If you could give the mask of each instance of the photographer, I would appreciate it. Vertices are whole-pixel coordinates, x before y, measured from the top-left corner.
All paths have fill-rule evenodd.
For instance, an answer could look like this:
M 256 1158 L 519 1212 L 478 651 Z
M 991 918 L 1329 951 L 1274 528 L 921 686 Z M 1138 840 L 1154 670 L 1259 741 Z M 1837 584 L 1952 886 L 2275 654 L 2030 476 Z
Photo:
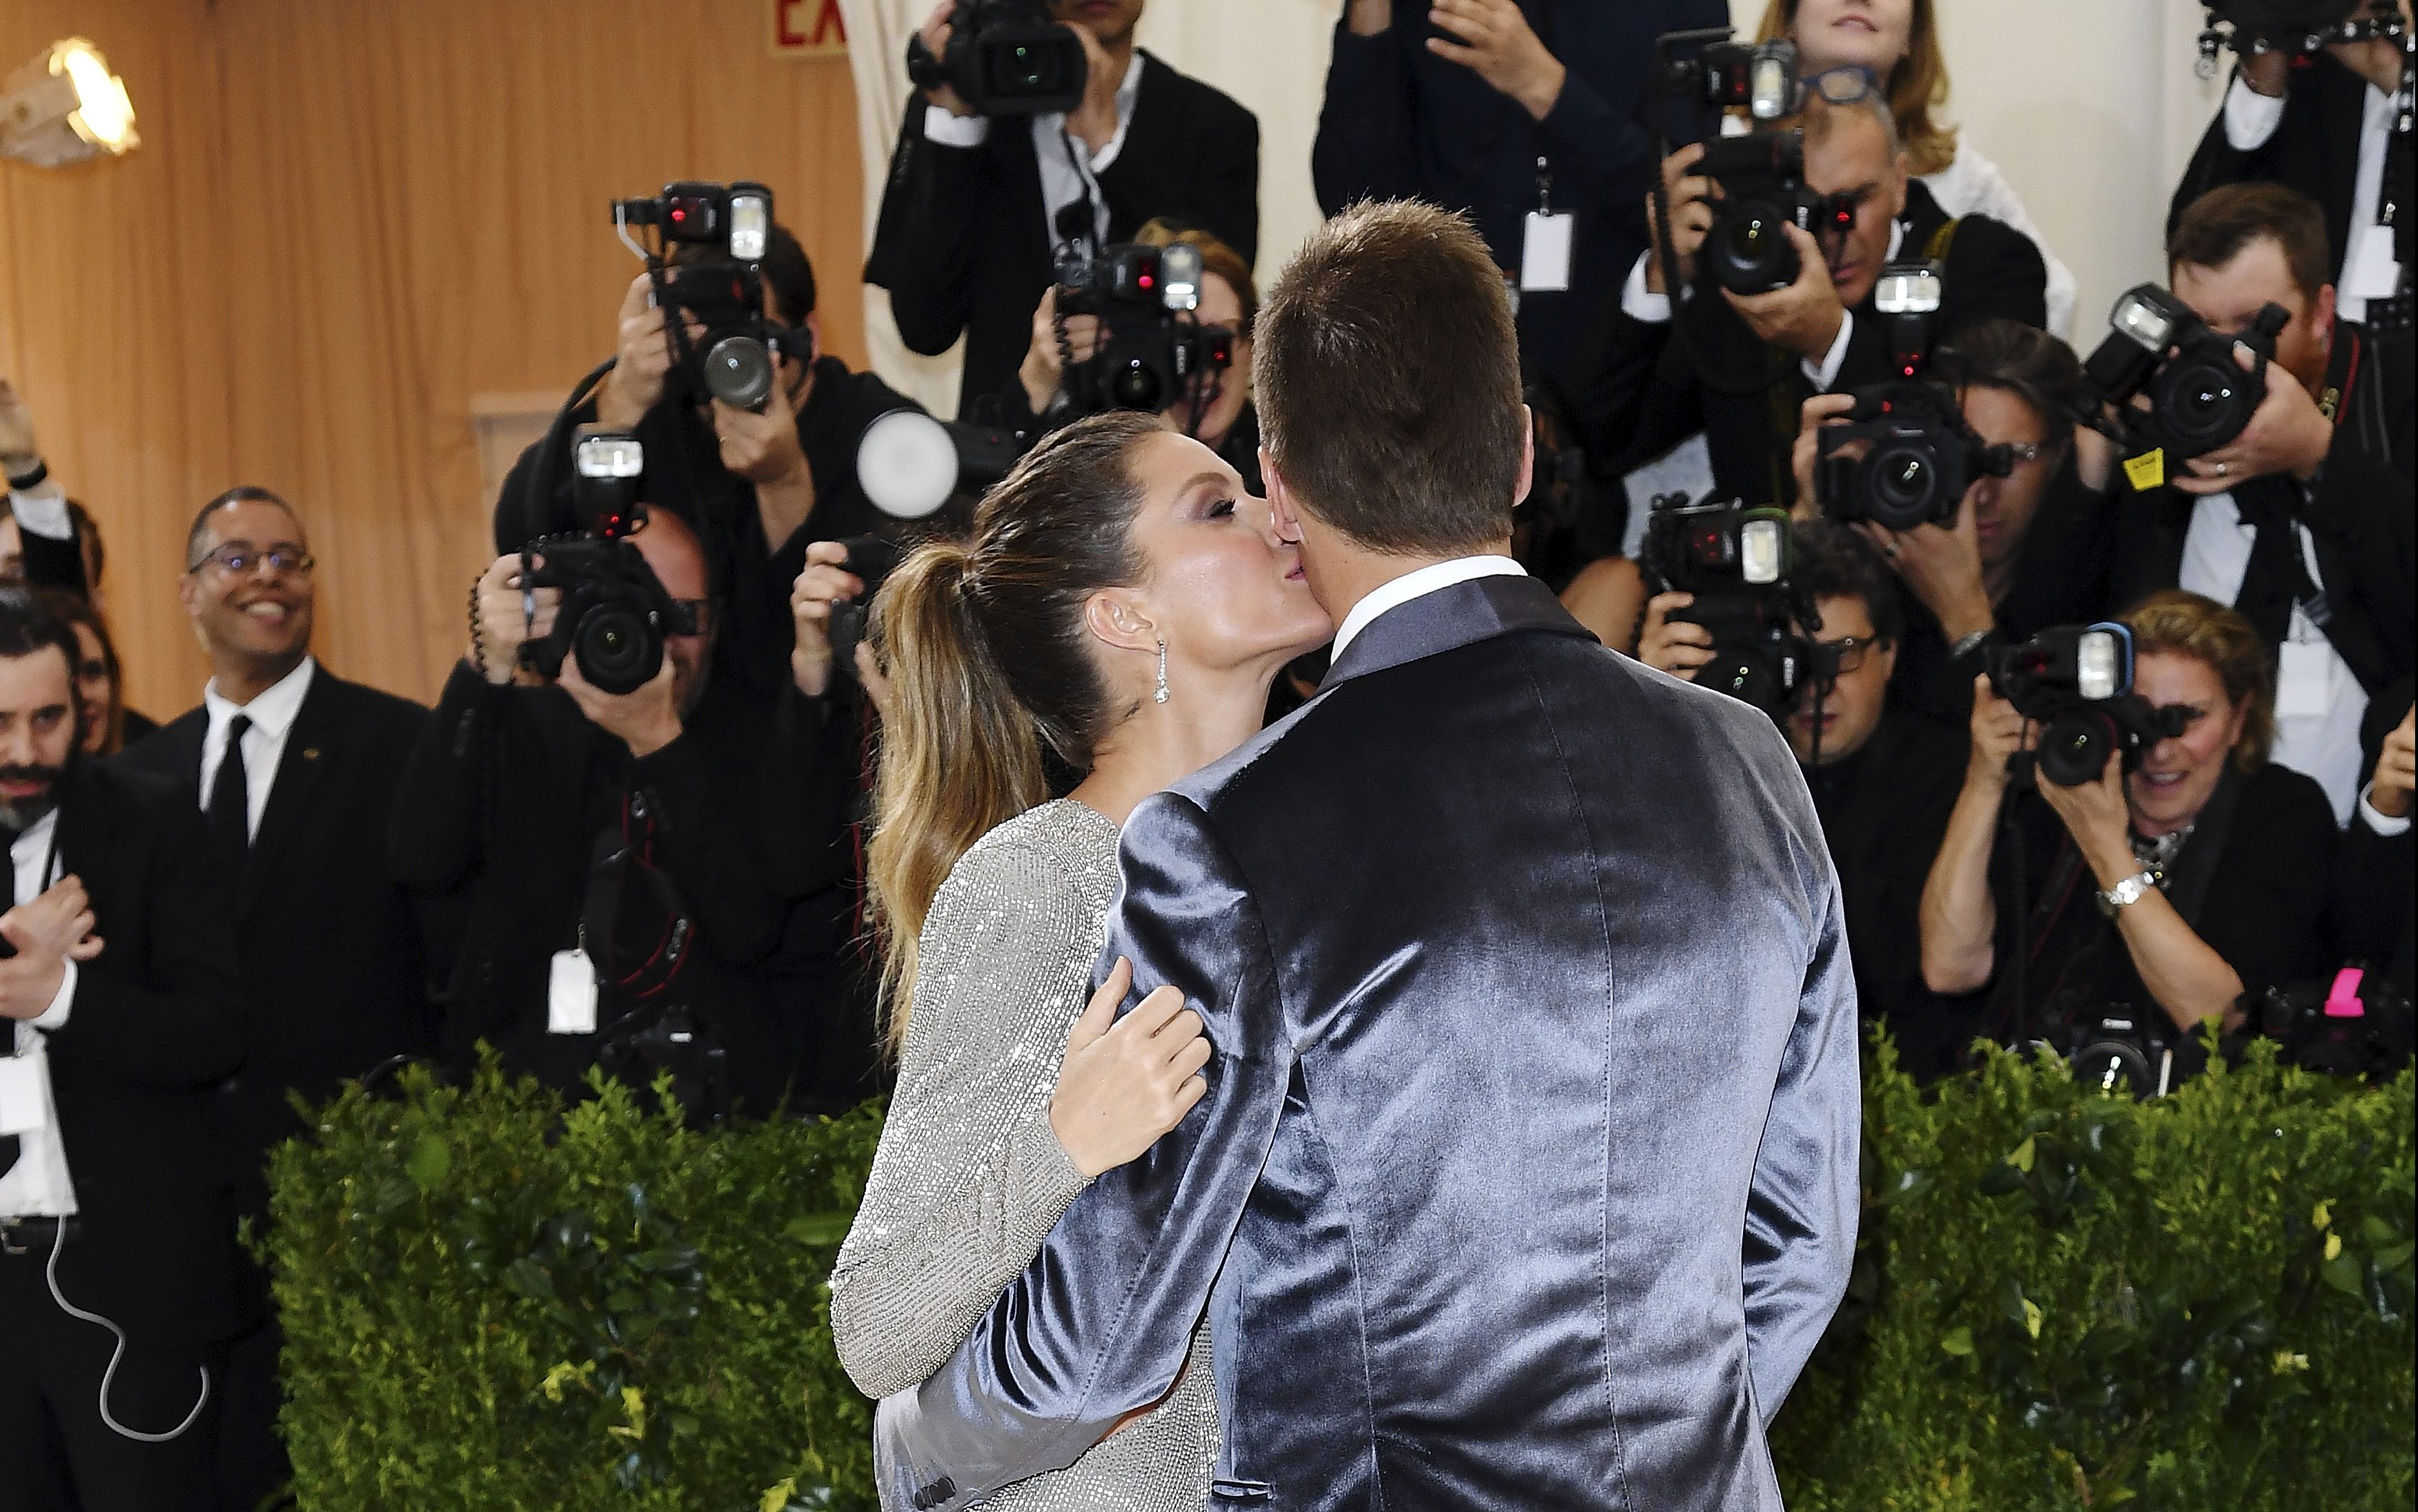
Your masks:
M 2358 329 L 2335 319 L 2320 212 L 2307 198 L 2272 184 L 2242 184 L 2215 191 L 2185 211 L 2168 242 L 2173 293 L 2217 334 L 2242 334 L 2269 303 L 2288 314 L 2263 372 L 2264 395 L 2238 438 L 2165 473 L 2165 487 L 2136 500 L 2118 478 L 2118 586 L 2127 595 L 2175 585 L 2234 606 L 2262 634 L 2277 657 L 2274 761 L 2315 777 L 2325 789 L 2338 823 L 2349 822 L 2360 776 L 2358 731 L 2370 694 L 2418 667 L 2418 527 L 2409 504 L 2413 485 L 2383 451 L 2397 422 L 2378 411 L 2377 358 Z M 2246 346 L 2233 349 L 2245 372 L 2258 366 Z
M 1820 629 L 1806 634 L 1819 664 L 1780 723 L 1805 772 L 1839 876 L 1860 1004 L 1866 1022 L 1887 1022 L 1908 1071 L 1926 1077 L 1945 1068 L 1928 1016 L 1908 1014 L 1920 996 L 1919 965 L 1909 949 L 1924 881 L 1956 793 L 1964 746 L 1954 728 L 1906 710 L 1890 695 L 1905 634 L 1898 588 L 1871 548 L 1844 527 L 1819 520 L 1800 523 L 1793 532 L 1790 581 L 1819 616 Z M 1690 678 L 1712 657 L 1712 637 L 1703 625 L 1669 618 L 1694 601 L 1687 593 L 1666 593 L 1649 600 L 1639 660 L 1676 676 Z
M 1980 1034 L 2007 1044 L 2085 1024 L 2119 1005 L 2163 1017 L 2170 1043 L 2211 1017 L 2239 1027 L 2238 998 L 2323 967 L 2319 920 L 2328 891 L 2334 832 L 2321 793 L 2310 780 L 2266 760 L 2274 725 L 2267 645 L 2242 617 L 2198 595 L 2171 591 L 2154 595 L 2122 617 L 2134 638 L 2134 688 L 2171 728 L 2132 764 L 2110 756 L 2099 779 L 2068 787 L 2043 778 L 2016 795 L 2006 825 L 2023 838 L 2020 866 L 1998 833 L 2011 786 L 2010 758 L 2033 747 L 2034 730 L 1983 677 L 1976 681 L 1968 770 L 1921 903 L 1921 970 L 1953 1045 Z
M 2040 243 L 2047 272 L 2046 301 L 2048 328 L 2062 337 L 2072 331 L 2077 287 L 2071 270 L 2048 251 L 2028 209 L 1997 166 L 1976 150 L 1957 128 L 1936 121 L 1933 113 L 1948 104 L 1948 74 L 1936 0 L 1768 0 L 1756 37 L 1762 42 L 1784 38 L 1797 48 L 1798 75 L 1834 98 L 1854 87 L 1876 90 L 1889 102 L 1914 175 L 1948 216 L 1985 214 Z
M 1989 646 L 2026 639 L 2048 626 L 2099 620 L 2107 613 L 2115 514 L 2078 466 L 2074 406 L 2082 390 L 2083 370 L 2069 347 L 2043 329 L 1996 319 L 1967 328 L 1936 354 L 1925 376 L 1953 392 L 1962 417 L 1983 446 L 2009 448 L 2008 475 L 1981 474 L 1967 484 L 1953 522 L 1892 531 L 1867 520 L 1855 526 L 1903 582 L 1909 597 L 1907 632 L 1893 687 L 1901 699 L 1926 715 L 1962 725 L 1969 714 L 1971 685 Z M 1794 456 L 1803 511 L 1813 507 L 1820 427 L 1854 404 L 1851 395 L 1825 394 L 1807 401 Z
M 1344 0 L 1311 161 L 1320 208 L 1330 216 L 1363 199 L 1419 199 L 1468 213 L 1507 278 L 1523 271 L 1529 214 L 1545 210 L 1569 217 L 1569 246 L 1557 279 L 1523 277 L 1517 313 L 1523 359 L 1573 395 L 1585 385 L 1591 333 L 1599 331 L 1615 290 L 1600 269 L 1621 267 L 1645 244 L 1646 227 L 1635 209 L 1654 175 L 1654 141 L 1639 117 L 1651 91 L 1655 39 L 1667 32 L 1723 25 L 1729 17 L 1721 0 L 1655 0 L 1619 5 L 1521 0 Z
M 1259 427 L 1251 398 L 1251 338 L 1261 300 L 1248 267 L 1240 254 L 1207 232 L 1179 229 L 1155 220 L 1137 234 L 1136 244 L 1149 247 L 1187 246 L 1201 253 L 1202 274 L 1194 323 L 1202 329 L 1218 328 L 1232 334 L 1230 366 L 1207 372 L 1197 389 L 1161 412 L 1171 425 L 1201 441 L 1241 473 L 1254 493 L 1259 489 Z M 1034 313 L 1032 341 L 1014 384 L 1002 393 L 1002 423 L 1013 430 L 1051 429 L 1079 417 L 1064 388 L 1067 359 L 1079 365 L 1095 359 L 1101 348 L 1102 324 L 1098 315 L 1078 314 L 1064 318 L 1063 345 L 1057 306 L 1058 289 L 1050 289 Z
M 2242 54 L 2221 108 L 2177 188 L 2170 208 L 2167 232 L 2172 236 L 2191 206 L 2214 189 L 2249 182 L 2274 182 L 2307 195 L 2321 206 L 2328 252 L 2322 267 L 2340 290 L 2339 317 L 2401 333 L 2398 360 L 2407 364 L 2412 304 L 2403 286 L 2403 272 L 2418 265 L 2412 253 L 2412 137 L 2395 130 L 2395 96 L 2403 83 L 2404 53 L 2399 42 L 2377 38 L 2331 45 L 2313 56 L 2267 48 Z M 2391 224 L 2380 224 L 2380 206 L 2399 206 Z M 2405 24 L 2410 19 L 2410 0 L 2396 0 Z
M 1814 93 L 1795 123 L 1803 130 L 1803 190 L 1822 199 L 1819 237 L 1791 222 L 1781 226 L 1798 267 L 1790 285 L 1743 296 L 1699 275 L 1724 191 L 1693 171 L 1707 150 L 1701 143 L 1681 148 L 1662 163 L 1675 270 L 1650 251 L 1631 269 L 1594 384 L 1599 451 L 1616 457 L 1613 470 L 1624 473 L 1660 457 L 1700 429 L 1706 434 L 1718 491 L 1756 506 L 1786 501 L 1791 494 L 1791 456 L 1802 401 L 1811 394 L 1859 388 L 1894 375 L 1884 323 L 1872 299 L 1886 264 L 1928 258 L 1941 264 L 1943 286 L 1936 326 L 1944 338 L 1993 317 L 2043 326 L 2045 273 L 2040 251 L 2027 237 L 1983 215 L 1949 219 L 1921 184 L 1909 181 L 1893 115 L 1875 94 L 1836 104 Z
M 965 338 L 958 419 L 980 420 L 979 405 L 1012 383 L 1027 344 L 1032 311 L 1052 282 L 1054 252 L 1065 241 L 1087 241 L 1094 252 L 1133 239 L 1137 229 L 1155 218 L 1200 226 L 1251 261 L 1257 251 L 1260 140 L 1257 119 L 1231 98 L 1136 48 L 1134 36 L 1143 0 L 1032 0 L 1002 10 L 1046 12 L 1070 26 L 1086 60 L 1083 99 L 1073 111 L 993 119 L 952 86 L 930 87 L 909 100 L 865 273 L 865 282 L 886 288 L 901 339 L 911 351 L 937 356 Z M 945 56 L 958 24 L 975 7 L 967 0 L 941 0 L 920 35 L 933 56 Z
M 760 415 L 721 402 L 694 405 L 669 392 L 673 349 L 648 274 L 632 280 L 619 310 L 617 364 L 571 420 L 634 430 L 646 451 L 638 496 L 684 520 L 697 535 L 728 609 L 714 637 L 722 681 L 768 703 L 785 683 L 790 635 L 787 599 L 808 540 L 867 534 L 883 519 L 861 490 L 855 462 L 863 432 L 880 414 L 915 405 L 870 374 L 852 373 L 836 356 L 801 361 L 777 349 L 774 393 Z M 547 460 L 552 496 L 532 512 L 527 496 L 542 440 L 523 453 L 501 489 L 495 514 L 496 550 L 512 553 L 534 536 L 575 528 L 573 471 L 566 447 Z M 766 316 L 776 326 L 800 332 L 819 351 L 814 271 L 797 238 L 778 224 L 770 227 L 761 266 Z M 679 243 L 670 261 L 677 267 L 727 255 L 718 248 Z
M 389 846 L 395 876 L 424 892 L 467 894 L 468 920 L 441 1041 L 446 1057 L 459 1065 L 482 1038 L 502 1049 L 507 1066 L 570 1089 L 598 1059 L 625 1063 L 658 1009 L 687 1009 L 711 1043 L 725 1050 L 733 1106 L 760 1117 L 788 1098 L 799 1107 L 829 1069 L 819 1063 L 846 1004 L 773 990 L 793 920 L 765 858 L 800 842 L 781 819 L 788 811 L 758 788 L 791 776 L 780 720 L 718 680 L 712 653 L 719 606 L 697 540 L 675 513 L 653 512 L 632 540 L 664 590 L 696 619 L 694 633 L 665 634 L 662 668 L 637 691 L 617 696 L 595 688 L 570 654 L 551 685 L 520 665 L 523 644 L 553 634 L 561 591 L 523 587 L 520 557 L 499 557 L 477 584 L 469 644 L 406 768 Z M 584 1005 L 575 988 L 601 983 Z

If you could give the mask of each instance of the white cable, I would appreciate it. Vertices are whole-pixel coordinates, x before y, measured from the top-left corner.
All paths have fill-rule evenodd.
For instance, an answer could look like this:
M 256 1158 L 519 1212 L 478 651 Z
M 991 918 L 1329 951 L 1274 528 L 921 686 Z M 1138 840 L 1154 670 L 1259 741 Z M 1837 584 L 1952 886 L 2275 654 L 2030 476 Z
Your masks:
M 104 1316 L 79 1308 L 66 1299 L 56 1280 L 55 1270 L 64 1245 L 68 1218 L 55 1218 L 54 1247 L 45 1270 L 46 1281 L 54 1302 L 70 1317 L 105 1327 L 115 1336 L 115 1345 L 99 1391 L 99 1413 L 105 1426 L 124 1438 L 146 1443 L 164 1443 L 182 1436 L 198 1420 L 207 1401 L 212 1379 L 207 1365 L 200 1366 L 201 1392 L 191 1413 L 177 1428 L 163 1433 L 148 1433 L 131 1429 L 118 1423 L 110 1411 L 108 1397 L 114 1376 L 129 1342 L 123 1330 Z

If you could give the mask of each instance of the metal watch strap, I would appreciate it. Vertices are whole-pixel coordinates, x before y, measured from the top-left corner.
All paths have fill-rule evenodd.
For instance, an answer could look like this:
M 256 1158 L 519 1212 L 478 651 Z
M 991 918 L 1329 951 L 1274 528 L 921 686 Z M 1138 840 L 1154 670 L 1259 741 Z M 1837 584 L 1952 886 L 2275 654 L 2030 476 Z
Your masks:
M 2123 908 L 2140 900 L 2157 886 L 2157 874 L 2151 871 L 2144 870 L 2120 880 L 2113 888 L 2097 891 L 2094 895 L 2102 914 L 2112 919 Z

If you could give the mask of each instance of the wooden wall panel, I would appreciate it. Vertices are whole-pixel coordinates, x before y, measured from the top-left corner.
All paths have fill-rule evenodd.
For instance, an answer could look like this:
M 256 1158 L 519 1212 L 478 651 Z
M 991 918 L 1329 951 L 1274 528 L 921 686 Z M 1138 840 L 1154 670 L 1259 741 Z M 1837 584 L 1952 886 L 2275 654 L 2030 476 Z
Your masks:
M 476 394 L 564 389 L 610 349 L 614 310 L 636 263 L 611 235 L 604 202 L 679 177 L 764 179 L 817 264 L 825 348 L 863 361 L 861 178 L 847 66 L 771 57 L 762 0 L 711 0 L 686 8 L 621 0 L 0 0 L 0 60 L 23 59 L 60 35 L 89 34 L 129 83 L 145 145 L 125 161 L 53 175 L 0 164 L 0 360 L 29 396 L 61 480 L 102 519 L 112 551 L 108 597 L 137 706 L 164 716 L 193 703 L 205 670 L 172 595 L 186 524 L 202 500 L 235 481 L 270 485 L 302 508 L 321 560 L 318 649 L 343 674 L 427 699 L 461 649 L 464 591 L 489 549 L 471 400 Z

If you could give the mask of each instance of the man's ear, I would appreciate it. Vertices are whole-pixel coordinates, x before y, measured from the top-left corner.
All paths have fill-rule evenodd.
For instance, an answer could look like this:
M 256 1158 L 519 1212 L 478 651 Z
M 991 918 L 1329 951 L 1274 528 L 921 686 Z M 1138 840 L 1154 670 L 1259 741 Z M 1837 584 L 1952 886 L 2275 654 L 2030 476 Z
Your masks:
M 1910 176 L 1910 160 L 1908 154 L 1902 150 L 1894 157 L 1890 193 L 1890 218 L 1894 221 L 1905 213 L 1908 193 L 1908 184 Z
M 2333 339 L 2335 333 L 2338 304 L 2336 287 L 2330 283 L 2320 287 L 2311 313 L 2313 323 L 2321 352 L 2330 356 Z
M 1162 637 L 1155 621 L 1140 600 L 1128 588 L 1099 589 L 1084 601 L 1084 626 L 1095 640 L 1112 649 L 1155 653 Z
M 1522 435 L 1522 458 L 1512 503 L 1514 509 L 1527 499 L 1534 487 L 1536 456 L 1535 444 L 1535 419 L 1532 409 L 1524 403 L 1520 406 L 1523 419 Z
M 1287 484 L 1266 447 L 1263 444 L 1258 451 L 1265 496 L 1270 506 L 1272 522 L 1280 540 L 1297 545 L 1302 540 L 1301 517 Z

